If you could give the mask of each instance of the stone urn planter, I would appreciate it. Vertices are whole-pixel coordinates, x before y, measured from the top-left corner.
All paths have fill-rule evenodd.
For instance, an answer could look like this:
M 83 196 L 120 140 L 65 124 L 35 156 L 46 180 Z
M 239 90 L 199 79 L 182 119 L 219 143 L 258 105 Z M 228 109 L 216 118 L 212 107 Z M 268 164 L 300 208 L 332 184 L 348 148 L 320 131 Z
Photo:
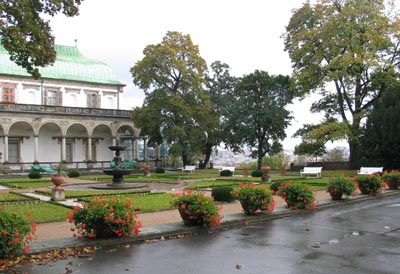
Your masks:
M 64 183 L 65 179 L 63 175 L 59 174 L 56 174 L 51 177 L 51 180 L 55 186 L 54 190 L 55 189 L 59 190 L 63 188 L 60 186 Z
M 150 165 L 146 165 L 148 164 L 144 165 L 144 169 L 145 173 L 146 176 L 150 176 Z
M 263 173 L 265 173 L 263 174 L 267 176 L 270 170 L 270 167 L 268 166 L 262 166 L 262 168 L 261 168 Z

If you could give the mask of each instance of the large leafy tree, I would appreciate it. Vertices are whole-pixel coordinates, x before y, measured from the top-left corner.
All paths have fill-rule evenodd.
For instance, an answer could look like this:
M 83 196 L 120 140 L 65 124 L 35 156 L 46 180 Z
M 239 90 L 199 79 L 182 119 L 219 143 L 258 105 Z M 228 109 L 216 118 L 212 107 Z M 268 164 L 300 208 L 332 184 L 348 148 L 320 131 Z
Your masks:
M 301 129 L 297 130 L 293 137 L 301 137 L 303 141 L 299 144 L 295 146 L 294 154 L 297 155 L 311 155 L 317 159 L 317 157 L 319 157 L 323 156 L 326 152 L 325 141 L 318 138 L 313 138 L 310 136 L 313 131 L 318 128 L 318 125 L 305 124 Z
M 391 85 L 390 86 L 385 94 L 379 100 L 368 117 L 365 128 L 365 133 L 361 139 L 361 158 L 360 160 L 363 165 L 376 166 L 383 166 L 387 169 L 400 169 L 400 140 L 399 136 L 400 128 L 400 83 L 398 82 Z
M 149 135 L 149 143 L 159 143 L 165 141 L 171 145 L 171 152 L 182 156 L 184 166 L 190 162 L 192 153 L 202 152 L 206 143 L 210 140 L 206 130 L 208 126 L 213 127 L 213 123 L 218 123 L 218 118 L 211 115 L 212 107 L 209 95 L 204 88 L 205 81 L 206 63 L 200 55 L 198 46 L 194 45 L 189 35 L 184 35 L 178 32 L 167 32 L 161 43 L 154 45 L 148 45 L 144 50 L 144 58 L 136 63 L 131 69 L 134 83 L 144 90 L 146 96 L 143 106 L 135 108 L 132 115 L 134 123 L 141 128 L 141 135 Z
M 60 12 L 70 17 L 78 14 L 78 7 L 83 0 L 0 0 L 0 34 L 1 42 L 4 47 L 10 54 L 11 60 L 25 69 L 36 78 L 40 78 L 38 67 L 42 67 L 54 62 L 56 55 L 54 48 L 54 38 L 51 33 L 51 29 L 49 25 L 49 21 L 45 19 L 45 15 L 53 16 Z
M 229 102 L 229 110 L 226 114 L 225 133 L 225 143 L 235 150 L 240 150 L 247 146 L 253 150 L 253 155 L 257 157 L 257 166 L 260 170 L 262 163 L 262 158 L 267 154 L 274 154 L 280 152 L 282 149 L 281 141 L 286 137 L 285 130 L 291 119 L 290 112 L 284 107 L 292 102 L 293 96 L 290 90 L 290 82 L 288 76 L 278 75 L 279 76 L 270 75 L 266 72 L 256 70 L 255 72 L 238 79 L 235 89 L 226 96 L 226 101 Z
M 398 69 L 400 49 L 399 45 L 400 31 L 400 23 L 397 17 L 388 13 L 382 0 L 319 0 L 314 4 L 306 3 L 300 8 L 294 11 L 284 35 L 285 48 L 288 52 L 292 61 L 293 73 L 293 85 L 297 92 L 304 94 L 310 92 L 320 92 L 323 98 L 314 104 L 311 111 L 318 112 L 324 111 L 327 116 L 337 118 L 339 127 L 330 124 L 334 128 L 323 128 L 329 131 L 336 127 L 341 132 L 347 132 L 342 136 L 348 140 L 350 152 L 350 165 L 353 169 L 358 167 L 358 157 L 360 146 L 360 138 L 362 123 L 365 114 L 383 93 L 386 81 L 397 74 Z

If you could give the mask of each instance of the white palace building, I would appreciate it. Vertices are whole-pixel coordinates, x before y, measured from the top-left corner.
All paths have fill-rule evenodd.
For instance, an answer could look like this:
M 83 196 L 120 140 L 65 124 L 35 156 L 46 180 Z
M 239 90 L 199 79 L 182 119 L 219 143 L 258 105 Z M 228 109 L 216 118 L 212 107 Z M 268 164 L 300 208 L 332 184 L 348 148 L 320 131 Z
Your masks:
M 40 70 L 42 78 L 38 80 L 33 79 L 25 70 L 11 61 L 8 52 L 0 45 L 0 164 L 27 163 L 44 163 L 53 164 L 62 161 L 69 163 L 94 164 L 108 162 L 112 159 L 113 154 L 108 147 L 117 143 L 120 138 L 127 148 L 122 155 L 125 160 L 138 159 L 137 148 L 139 130 L 132 123 L 130 110 L 119 110 L 120 95 L 125 85 L 118 81 L 116 74 L 110 67 L 103 62 L 86 58 L 74 46 L 62 46 L 56 45 L 57 58 L 54 64 Z

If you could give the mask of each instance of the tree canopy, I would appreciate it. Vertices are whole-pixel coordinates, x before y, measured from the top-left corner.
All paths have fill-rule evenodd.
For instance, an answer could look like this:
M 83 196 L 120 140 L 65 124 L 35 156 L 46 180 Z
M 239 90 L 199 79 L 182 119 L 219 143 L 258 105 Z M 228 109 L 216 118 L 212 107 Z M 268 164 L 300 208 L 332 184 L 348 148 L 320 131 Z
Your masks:
M 5 49 L 9 52 L 11 60 L 25 69 L 36 79 L 40 77 L 40 73 L 38 67 L 42 67 L 54 63 L 56 57 L 56 53 L 54 49 L 54 38 L 51 33 L 51 29 L 49 25 L 49 21 L 45 19 L 45 15 L 53 16 L 60 12 L 67 16 L 71 17 L 77 15 L 79 10 L 78 7 L 83 0 L 0 0 L 0 36 L 1 42 Z
M 132 116 L 134 123 L 141 128 L 141 135 L 148 135 L 150 143 L 159 143 L 165 141 L 171 145 L 171 152 L 182 155 L 184 165 L 191 163 L 191 154 L 204 152 L 213 140 L 210 129 L 215 128 L 219 121 L 218 117 L 212 115 L 213 107 L 209 95 L 204 88 L 206 81 L 205 77 L 207 68 L 206 62 L 200 57 L 198 46 L 194 45 L 189 35 L 184 35 L 178 32 L 167 32 L 161 43 L 154 45 L 148 45 L 144 50 L 144 58 L 136 63 L 131 69 L 133 82 L 145 91 L 146 98 L 142 107 L 134 108 Z
M 386 82 L 397 75 L 398 71 L 400 48 L 400 21 L 398 17 L 388 12 L 382 0 L 319 0 L 314 4 L 307 2 L 300 8 L 294 11 L 289 23 L 283 36 L 286 50 L 291 58 L 293 70 L 292 83 L 294 90 L 301 95 L 310 92 L 318 92 L 322 94 L 322 99 L 314 103 L 311 111 L 318 112 L 323 111 L 330 117 L 336 117 L 341 124 L 340 130 L 347 132 L 346 137 L 349 143 L 350 153 L 350 166 L 354 168 L 358 166 L 358 158 L 362 120 L 367 112 L 382 95 Z M 348 129 L 343 129 L 342 124 Z
M 235 89 L 230 92 L 225 98 L 229 105 L 224 128 L 226 134 L 224 141 L 227 145 L 235 150 L 241 150 L 246 146 L 253 149 L 253 155 L 257 157 L 257 162 L 258 168 L 261 168 L 263 155 L 279 153 L 282 149 L 281 141 L 286 137 L 285 129 L 289 124 L 291 118 L 290 112 L 284 107 L 292 102 L 293 96 L 290 90 L 290 84 L 289 77 L 281 75 L 271 76 L 266 72 L 256 70 L 255 72 L 238 79 Z

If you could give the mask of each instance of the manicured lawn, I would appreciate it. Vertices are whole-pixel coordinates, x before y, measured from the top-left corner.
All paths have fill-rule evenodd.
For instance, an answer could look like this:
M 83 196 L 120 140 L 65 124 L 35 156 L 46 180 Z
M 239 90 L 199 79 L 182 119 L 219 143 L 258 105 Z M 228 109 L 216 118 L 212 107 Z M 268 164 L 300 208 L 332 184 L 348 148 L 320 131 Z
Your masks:
M 117 197 L 117 199 L 126 199 L 130 198 L 132 201 L 134 206 L 138 208 L 139 211 L 145 212 L 163 210 L 172 208 L 171 207 L 170 202 L 172 198 L 172 194 L 162 193 L 163 194 L 159 194 L 137 195 L 128 195 Z M 85 198 L 84 201 L 89 199 L 90 198 Z
M 7 202 L 14 202 L 27 201 L 31 201 L 36 199 L 29 197 L 21 195 L 17 194 L 19 193 L 5 192 L 0 192 L 0 203 Z
M 28 220 L 39 223 L 47 222 L 60 221 L 66 220 L 66 214 L 70 209 L 65 207 L 45 202 L 39 202 L 37 203 L 5 204 L 1 205 L 2 210 L 22 216 L 30 215 Z
M 11 188 L 20 188 L 27 189 L 34 188 L 45 187 L 53 185 L 53 184 L 50 179 L 51 178 L 41 179 L 35 179 L 23 178 L 20 178 L 16 179 L 12 179 L 0 180 L 0 184 Z
M 118 196 L 125 195 L 133 194 L 138 195 L 143 195 L 151 192 L 149 191 L 151 190 L 136 190 L 124 191 L 106 190 L 86 191 L 82 190 L 82 191 L 69 190 L 65 192 L 65 198 L 70 199 L 78 198 L 82 197 L 103 196 L 110 196 L 114 195 Z M 46 195 L 51 196 L 52 192 L 52 190 L 37 190 L 36 193 L 42 194 Z

